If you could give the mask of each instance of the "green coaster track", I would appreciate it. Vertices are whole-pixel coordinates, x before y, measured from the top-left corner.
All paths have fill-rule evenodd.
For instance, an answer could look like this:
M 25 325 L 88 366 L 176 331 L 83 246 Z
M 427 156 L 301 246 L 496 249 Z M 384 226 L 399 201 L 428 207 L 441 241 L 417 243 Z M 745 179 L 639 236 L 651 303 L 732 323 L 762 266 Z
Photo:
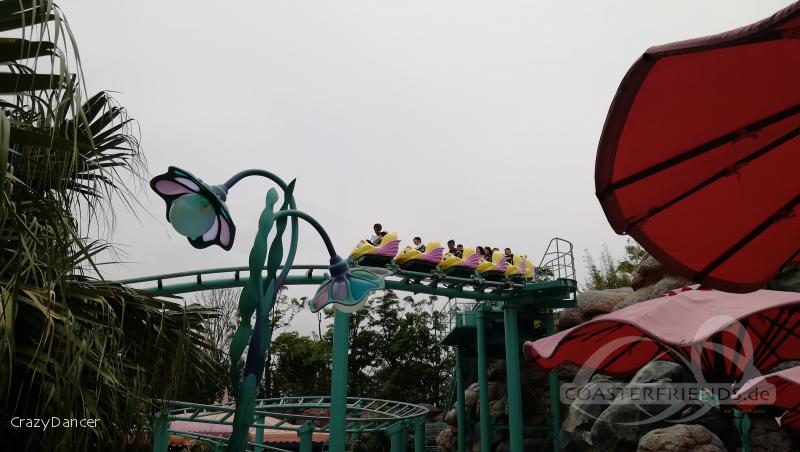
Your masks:
M 279 447 L 263 444 L 265 431 L 273 430 L 294 432 L 299 436 L 300 452 L 311 452 L 313 443 L 312 437 L 313 433 L 330 433 L 330 420 L 328 416 L 316 414 L 308 414 L 330 409 L 330 396 L 305 396 L 264 399 L 257 399 L 255 405 L 256 420 L 251 427 L 255 432 L 255 441 L 248 443 L 248 447 L 255 451 L 286 451 Z M 348 413 L 345 424 L 346 432 L 351 435 L 375 432 L 384 432 L 389 434 L 393 445 L 397 442 L 397 447 L 402 447 L 399 443 L 406 440 L 405 432 L 410 428 L 414 431 L 415 444 L 424 440 L 424 429 L 425 419 L 428 409 L 422 406 L 387 400 L 351 397 L 347 399 Z M 162 429 L 170 434 L 207 441 L 213 444 L 215 451 L 222 451 L 227 445 L 227 438 L 214 435 L 173 429 L 165 426 L 166 422 L 181 421 L 232 426 L 235 409 L 232 402 L 218 405 L 208 405 L 166 400 L 164 404 L 170 408 L 158 418 Z M 154 447 L 154 450 L 166 450 L 166 442 L 161 441 L 162 448 Z M 277 422 L 265 423 L 266 418 L 276 419 Z
M 475 275 L 467 278 L 447 276 L 436 271 L 427 273 L 402 270 L 391 262 L 386 265 L 389 274 L 385 279 L 385 289 L 437 296 L 457 300 L 473 300 L 470 304 L 454 302 L 446 306 L 452 324 L 441 345 L 455 347 L 457 358 L 455 371 L 458 421 L 458 451 L 467 451 L 465 435 L 468 418 L 463 402 L 465 359 L 477 358 L 480 412 L 488 412 L 488 358 L 504 357 L 507 363 L 509 415 L 508 424 L 497 423 L 483 415 L 479 421 L 482 450 L 488 450 L 493 433 L 507 428 L 514 444 L 521 444 L 524 429 L 547 429 L 555 451 L 561 450 L 558 438 L 560 422 L 556 375 L 550 375 L 552 409 L 546 426 L 523 425 L 520 386 L 520 341 L 531 335 L 518 329 L 521 320 L 541 320 L 548 334 L 554 333 L 553 309 L 574 306 L 577 285 L 574 276 L 574 261 L 571 242 L 557 238 L 552 240 L 538 268 L 547 268 L 550 278 L 526 282 L 490 281 Z M 390 436 L 393 452 L 404 450 L 407 432 L 413 431 L 416 451 L 424 450 L 424 425 L 427 408 L 405 403 L 363 398 L 348 398 L 345 431 L 351 437 L 370 432 L 382 432 Z M 303 410 L 311 408 L 329 412 L 332 398 L 325 396 L 303 396 L 277 399 L 257 399 L 255 407 L 256 442 L 248 442 L 247 449 L 285 451 L 262 443 L 264 430 L 290 430 L 296 432 L 300 440 L 300 452 L 312 451 L 312 432 L 331 432 L 330 416 L 302 414 Z M 120 282 L 156 295 L 176 295 L 201 291 L 245 286 L 250 278 L 250 267 L 228 267 L 222 268 L 186 271 L 124 280 Z M 165 411 L 158 416 L 154 436 L 154 452 L 167 451 L 167 435 L 171 434 L 211 441 L 219 451 L 227 446 L 226 438 L 170 429 L 170 421 L 190 421 L 232 425 L 235 408 L 231 404 L 207 405 L 170 401 L 165 403 Z M 319 285 L 330 279 L 327 265 L 294 265 L 286 270 L 285 285 Z M 487 329 L 504 331 L 500 337 L 487 337 Z M 491 348 L 504 347 L 504 356 L 492 356 Z M 262 423 L 265 417 L 279 419 L 273 426 Z

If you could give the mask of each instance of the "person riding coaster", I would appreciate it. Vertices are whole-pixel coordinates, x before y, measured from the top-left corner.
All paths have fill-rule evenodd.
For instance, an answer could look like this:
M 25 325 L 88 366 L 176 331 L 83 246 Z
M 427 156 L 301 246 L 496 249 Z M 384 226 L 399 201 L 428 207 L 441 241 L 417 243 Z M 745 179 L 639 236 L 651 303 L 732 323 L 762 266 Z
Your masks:
M 500 280 L 505 278 L 509 265 L 507 258 L 499 251 L 494 251 L 491 256 L 491 261 L 482 259 L 476 268 L 476 272 L 486 279 L 495 280 Z
M 440 270 L 446 275 L 462 277 L 469 277 L 474 275 L 474 272 L 481 260 L 481 255 L 475 251 L 475 248 L 467 247 L 463 251 L 463 258 L 458 257 L 452 253 L 447 253 L 442 259 L 439 265 Z
M 375 246 L 367 240 L 360 241 L 350 254 L 350 259 L 355 263 L 365 266 L 375 266 L 382 267 L 391 262 L 398 252 L 400 241 L 397 237 L 397 233 L 393 232 L 388 232 L 382 238 L 379 245 Z
M 443 259 L 444 249 L 438 241 L 431 241 L 425 247 L 425 253 L 412 246 L 408 246 L 395 256 L 395 263 L 404 270 L 415 271 L 430 271 L 436 268 Z

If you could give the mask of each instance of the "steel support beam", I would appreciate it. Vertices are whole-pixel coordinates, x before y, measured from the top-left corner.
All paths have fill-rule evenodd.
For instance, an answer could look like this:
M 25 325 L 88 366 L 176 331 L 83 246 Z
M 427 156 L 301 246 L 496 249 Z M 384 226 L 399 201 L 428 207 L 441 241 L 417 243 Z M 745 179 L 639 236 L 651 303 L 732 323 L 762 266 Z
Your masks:
M 153 428 L 153 445 L 152 452 L 168 452 L 168 436 L 169 438 L 168 430 L 170 425 L 168 412 L 165 410 L 160 412 L 154 417 Z
M 334 323 L 331 392 L 330 428 L 329 447 L 330 452 L 344 452 L 346 439 L 347 389 L 349 338 L 349 326 L 350 314 L 335 309 L 334 318 Z
M 560 439 L 561 422 L 559 392 L 559 381 L 557 371 L 553 370 L 549 375 L 551 414 L 550 418 L 553 449 L 554 452 L 561 452 Z M 555 334 L 554 314 L 552 311 L 547 313 L 544 320 L 546 332 L 547 336 Z
M 313 433 L 315 426 L 313 422 L 308 422 L 297 429 L 297 433 L 300 439 L 300 445 L 299 452 L 312 452 L 313 444 Z
M 419 418 L 414 421 L 414 452 L 425 452 L 425 418 Z
M 477 317 L 477 349 L 479 393 L 480 425 L 480 439 L 481 451 L 490 451 L 490 446 L 491 442 L 488 387 L 488 355 L 487 344 L 486 321 L 486 316 L 484 310 L 479 310 Z
M 517 307 L 512 304 L 508 303 L 503 306 L 504 318 L 505 348 L 507 379 L 507 396 L 509 423 L 510 452 L 524 452 L 523 437 L 523 417 L 521 389 L 520 348 L 519 344 L 518 317 Z
M 458 452 L 466 452 L 466 414 L 464 390 L 462 352 L 461 347 L 456 347 L 456 380 L 457 402 L 457 447 Z
M 404 452 L 405 436 L 405 426 L 403 422 L 399 422 L 389 428 L 387 432 L 390 436 L 391 452 Z
M 265 418 L 263 415 L 255 415 L 255 424 L 262 424 L 256 426 L 255 440 L 255 444 L 254 451 L 256 452 L 260 452 L 264 449 L 263 445 L 264 441 L 264 428 L 263 426 Z

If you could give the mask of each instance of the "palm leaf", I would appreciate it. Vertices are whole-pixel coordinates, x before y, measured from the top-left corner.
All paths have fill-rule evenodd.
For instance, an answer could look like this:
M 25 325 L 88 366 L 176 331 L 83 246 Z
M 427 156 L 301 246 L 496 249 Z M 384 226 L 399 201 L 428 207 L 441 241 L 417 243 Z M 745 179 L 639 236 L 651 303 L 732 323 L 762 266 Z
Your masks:
M 6 63 L 24 59 L 38 58 L 44 56 L 51 56 L 55 47 L 52 42 L 42 41 L 32 41 L 23 39 L 11 38 L 0 38 L 0 63 Z
M 0 60 L 7 70 L 0 74 L 0 285 L 0 416 L 103 418 L 98 429 L 53 429 L 35 436 L 0 422 L 3 450 L 111 450 L 123 448 L 131 432 L 146 426 L 152 401 L 159 398 L 207 401 L 209 384 L 222 371 L 212 358 L 203 325 L 215 312 L 199 306 L 158 299 L 120 285 L 105 282 L 94 260 L 111 246 L 89 234 L 91 224 L 107 224 L 110 197 L 118 196 L 130 205 L 127 177 L 140 178 L 143 158 L 127 112 L 105 92 L 86 97 L 82 86 L 79 54 L 71 32 L 59 9 L 48 1 L 0 0 L 0 31 L 18 31 L 19 38 L 0 38 Z

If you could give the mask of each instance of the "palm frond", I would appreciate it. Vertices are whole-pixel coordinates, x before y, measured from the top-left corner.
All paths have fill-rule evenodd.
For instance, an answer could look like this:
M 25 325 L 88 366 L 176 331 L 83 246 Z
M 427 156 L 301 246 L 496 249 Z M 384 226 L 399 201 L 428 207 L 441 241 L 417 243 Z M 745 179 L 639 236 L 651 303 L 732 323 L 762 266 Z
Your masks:
M 38 436 L 0 423 L 3 447 L 12 450 L 120 450 L 131 433 L 148 425 L 149 406 L 158 398 L 205 400 L 207 383 L 223 371 L 210 355 L 213 345 L 207 342 L 203 324 L 215 311 L 199 306 L 158 299 L 104 280 L 93 259 L 111 245 L 89 234 L 91 226 L 113 222 L 110 201 L 116 197 L 130 205 L 134 200 L 125 178 L 139 178 L 144 164 L 133 122 L 107 92 L 85 97 L 78 50 L 62 11 L 50 1 L 0 0 L 0 31 L 18 31 L 19 38 L 0 38 L 0 402 L 2 418 L 19 417 L 101 418 L 98 429 L 52 429 Z

